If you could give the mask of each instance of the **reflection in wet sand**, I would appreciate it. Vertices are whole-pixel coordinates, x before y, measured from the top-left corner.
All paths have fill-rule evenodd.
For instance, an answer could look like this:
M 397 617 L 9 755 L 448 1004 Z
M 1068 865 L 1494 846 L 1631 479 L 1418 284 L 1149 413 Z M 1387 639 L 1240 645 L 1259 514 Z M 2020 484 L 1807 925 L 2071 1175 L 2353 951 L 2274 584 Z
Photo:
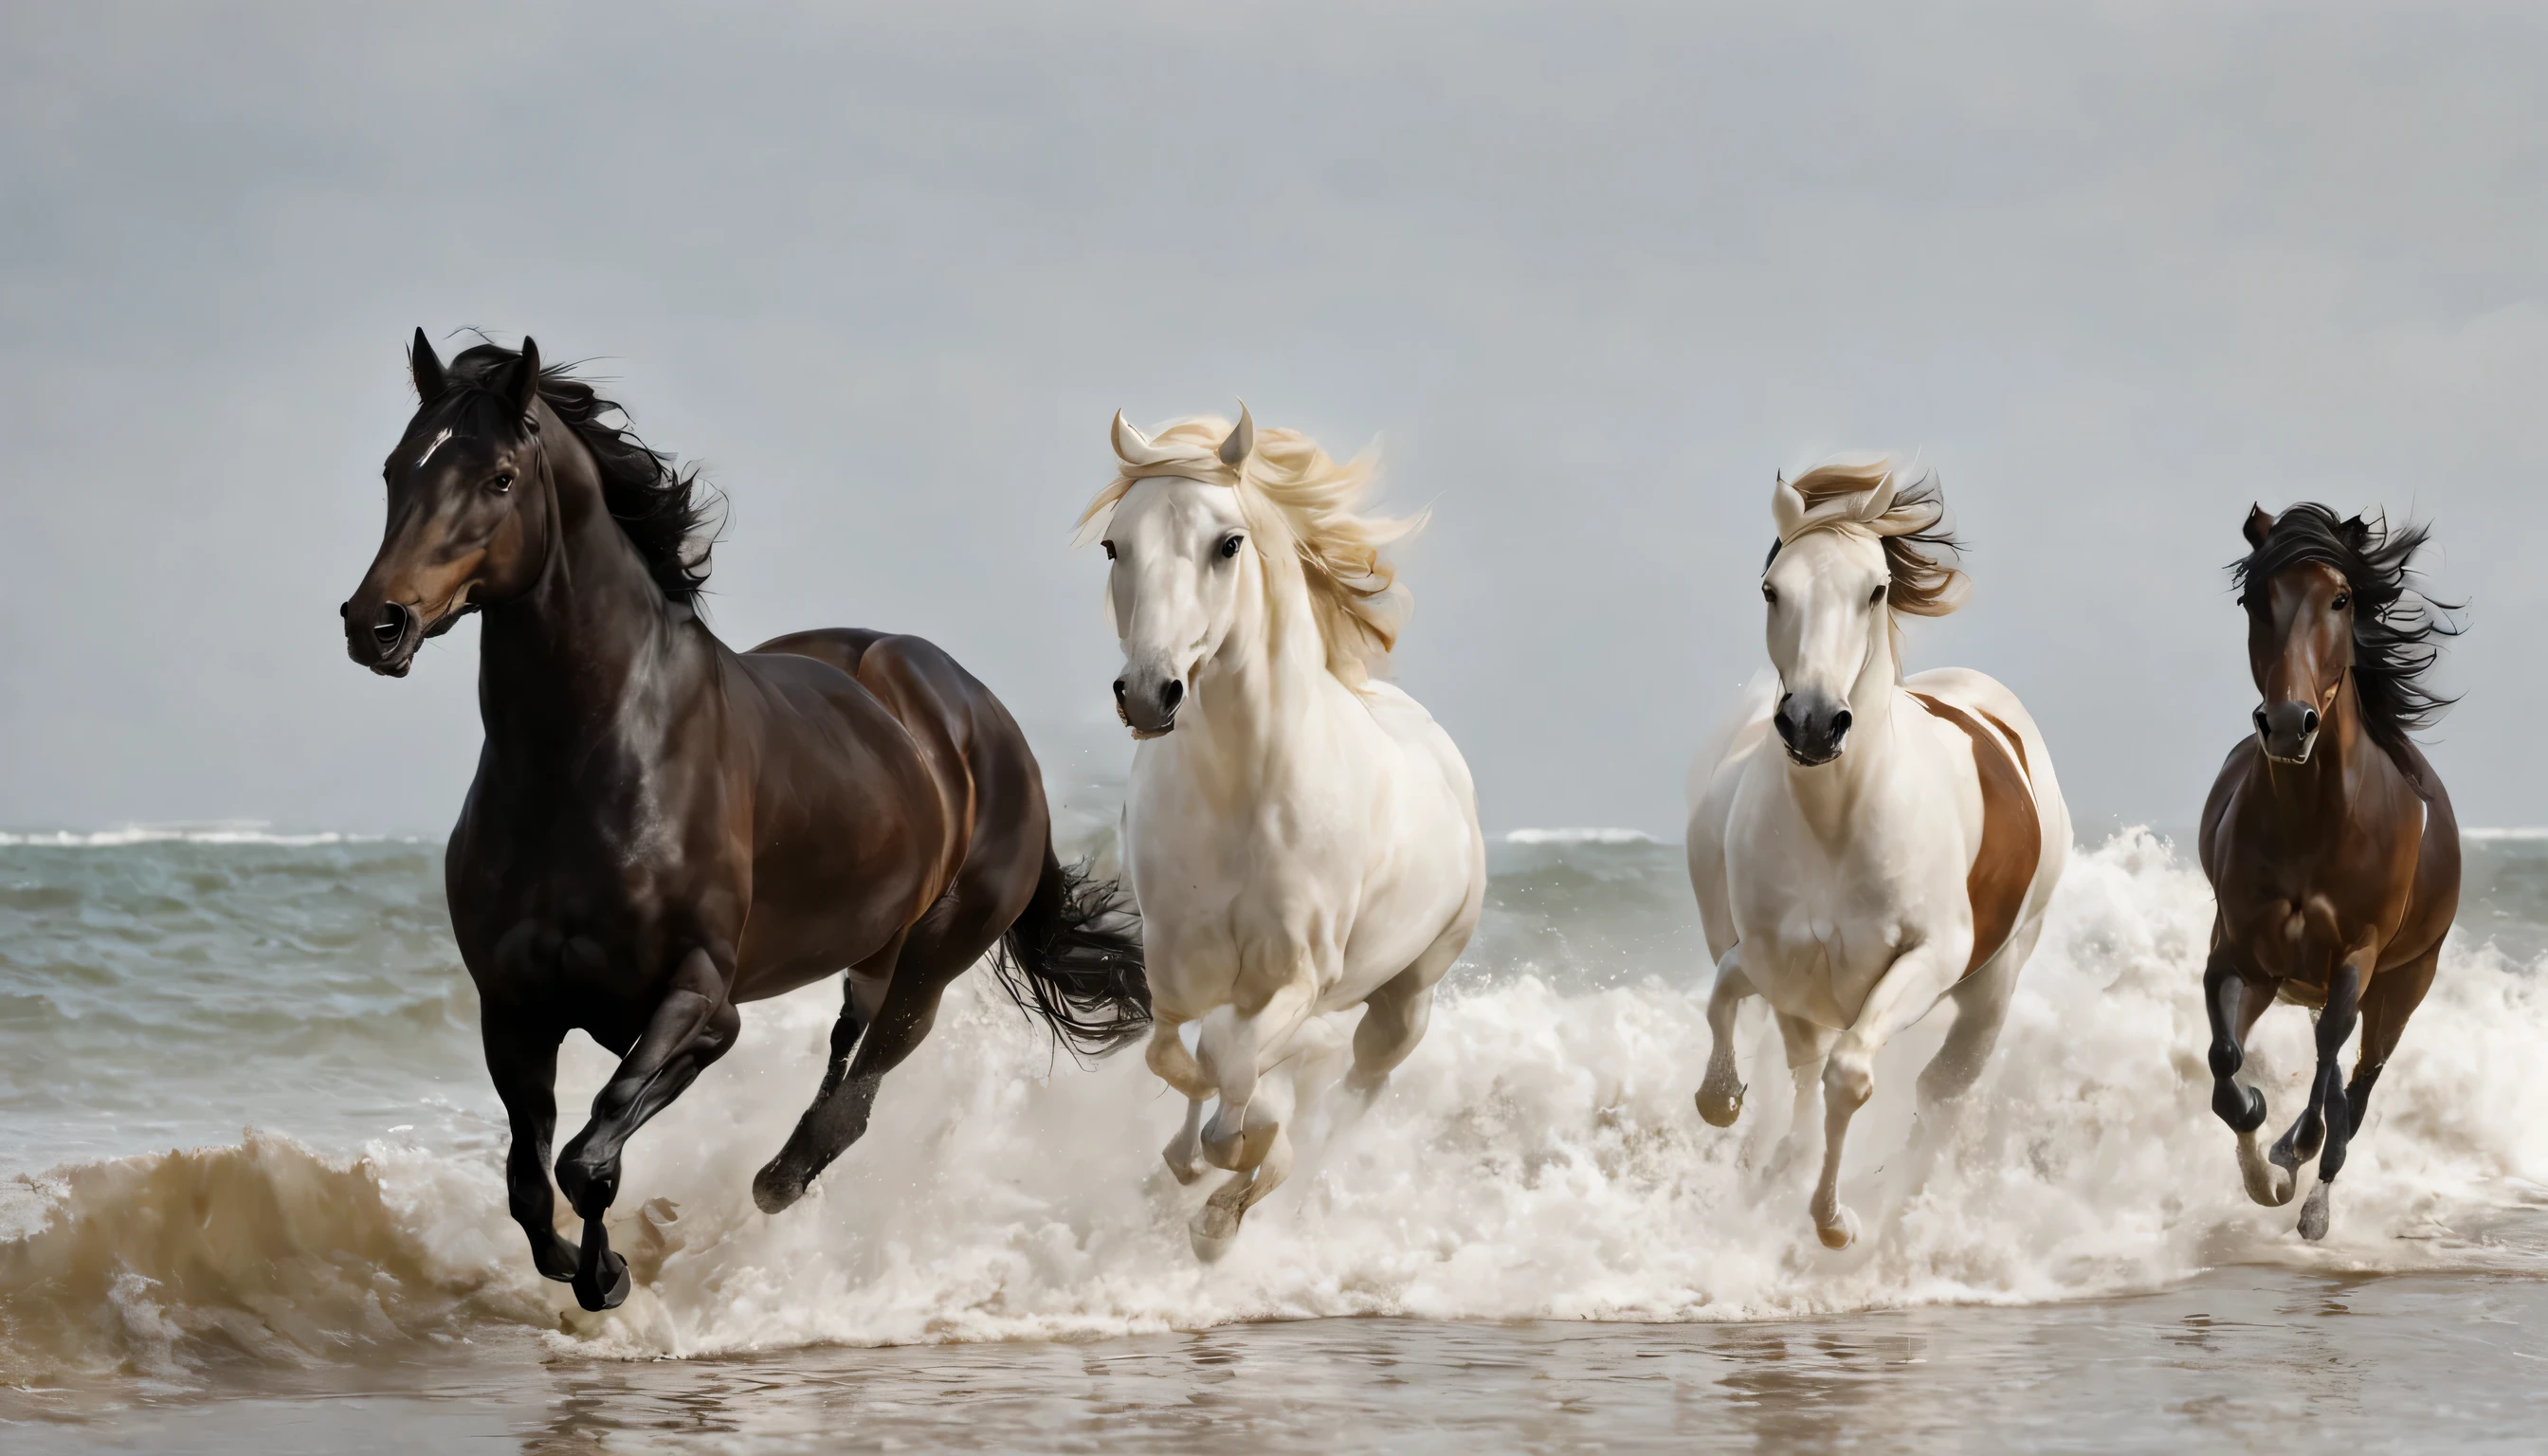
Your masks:
M 2026 1308 L 1933 1308 L 1781 1323 L 1650 1325 L 1338 1320 L 1260 1324 L 1099 1341 L 805 1350 L 719 1360 L 617 1362 L 556 1357 L 529 1335 L 394 1370 L 308 1376 L 289 1388 L 242 1370 L 243 1388 L 87 1404 L 70 1392 L 0 1393 L 14 1451 L 83 1447 L 257 1453 L 507 1446 L 532 1454 L 624 1450 L 780 1452 L 967 1447 L 1095 1452 L 1329 1452 L 1343 1447 L 1465 1452 L 1496 1450 L 2155 1449 L 2287 1443 L 2304 1431 L 2318 1449 L 2389 1445 L 2531 1448 L 2548 1408 L 2548 1280 L 2502 1274 L 2330 1276 L 2245 1266 L 2147 1298 Z

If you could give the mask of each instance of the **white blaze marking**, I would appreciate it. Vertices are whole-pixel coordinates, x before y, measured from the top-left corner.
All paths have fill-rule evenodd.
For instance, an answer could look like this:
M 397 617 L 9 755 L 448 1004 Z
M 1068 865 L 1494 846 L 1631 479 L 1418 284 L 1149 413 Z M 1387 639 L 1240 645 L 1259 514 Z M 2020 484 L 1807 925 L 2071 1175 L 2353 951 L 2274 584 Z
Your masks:
M 435 436 L 415 461 L 415 469 L 421 469 L 440 445 L 453 438 L 453 430 L 447 426 Z

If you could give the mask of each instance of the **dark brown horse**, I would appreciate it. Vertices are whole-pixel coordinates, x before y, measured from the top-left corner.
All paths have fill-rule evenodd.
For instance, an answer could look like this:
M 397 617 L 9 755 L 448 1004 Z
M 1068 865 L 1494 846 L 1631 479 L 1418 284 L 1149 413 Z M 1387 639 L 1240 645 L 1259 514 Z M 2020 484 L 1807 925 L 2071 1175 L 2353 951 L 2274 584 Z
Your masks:
M 927 1036 L 945 986 L 992 948 L 1004 987 L 1079 1050 L 1104 1051 L 1142 1035 L 1148 1014 L 1138 941 L 1112 887 L 1089 883 L 1056 860 L 1037 760 L 998 699 L 927 641 L 855 629 L 800 632 L 738 655 L 711 634 L 694 607 L 707 569 L 700 486 L 604 418 L 618 408 L 559 371 L 542 372 L 535 344 L 469 347 L 444 368 L 418 329 L 410 361 L 421 404 L 387 462 L 388 525 L 376 561 L 342 610 L 351 658 L 378 673 L 403 677 L 420 644 L 472 610 L 483 616 L 480 703 L 486 734 L 476 776 L 449 845 L 445 878 L 458 944 L 481 996 L 485 1054 L 510 1121 L 509 1201 L 542 1275 L 571 1284 L 587 1310 L 623 1301 L 629 1277 L 602 1230 L 627 1139 L 737 1041 L 740 1004 L 848 971 L 826 1074 L 799 1126 L 753 1183 L 762 1210 L 783 1210 L 864 1132 L 880 1080 Z M 557 1232 L 549 1172 L 556 1047 L 576 1028 L 623 1058 L 556 1164 L 557 1183 L 584 1224 L 580 1250 Z
M 2253 714 L 2255 732 L 2230 754 L 2204 808 L 2199 852 L 2218 903 L 2205 983 L 2215 1111 L 2239 1137 L 2239 1162 L 2249 1196 L 2269 1207 L 2289 1202 L 2302 1163 L 2317 1155 L 2319 1175 L 2298 1226 L 2307 1239 L 2325 1235 L 2330 1191 L 2386 1062 L 2429 985 L 2457 908 L 2461 869 L 2459 832 L 2448 794 L 2410 735 L 2448 706 L 2419 682 L 2437 656 L 2433 638 L 2456 631 L 2407 580 L 2426 531 L 2339 517 L 2321 504 L 2298 503 L 2276 517 L 2254 507 L 2243 529 L 2252 552 L 2231 569 L 2248 618 L 2248 656 L 2262 701 Z M 2249 1029 L 2277 997 L 2318 1008 L 2316 1068 L 2306 1110 L 2268 1153 L 2257 1142 L 2268 1110 L 2262 1092 L 2235 1082 Z M 2349 1087 L 2337 1060 L 2358 1020 L 2363 1034 Z

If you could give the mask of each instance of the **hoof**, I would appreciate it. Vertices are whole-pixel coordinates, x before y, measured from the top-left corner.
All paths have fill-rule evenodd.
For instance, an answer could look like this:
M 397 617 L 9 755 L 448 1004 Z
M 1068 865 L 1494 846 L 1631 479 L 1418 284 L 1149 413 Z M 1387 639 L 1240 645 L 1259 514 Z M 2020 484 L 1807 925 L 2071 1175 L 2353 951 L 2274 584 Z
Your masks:
M 2233 1132 L 2243 1136 L 2262 1127 L 2267 1115 L 2266 1101 L 2261 1090 L 2223 1080 L 2216 1088 L 2213 1100 L 2214 1111 Z
M 1733 1126 L 1739 1118 L 1748 1087 L 1737 1085 L 1729 1095 L 1721 1093 L 1711 1096 L 1711 1088 L 1702 1085 L 1695 1097 L 1696 1110 L 1704 1123 L 1720 1129 Z
M 1168 1170 L 1180 1185 L 1191 1185 L 1203 1176 L 1204 1167 L 1188 1153 L 1182 1160 L 1174 1147 L 1163 1151 L 1162 1158 Z
M 1189 1224 L 1190 1242 L 1197 1259 L 1206 1264 L 1218 1262 L 1232 1246 L 1240 1225 L 1240 1216 L 1220 1205 L 1207 1204 Z
M 567 1240 L 552 1232 L 545 1241 L 533 1240 L 534 1264 L 542 1277 L 555 1282 L 573 1282 L 578 1268 L 579 1255 L 575 1246 Z
M 2329 1185 L 2322 1180 L 2315 1185 L 2311 1194 L 2304 1204 L 2297 1229 L 2305 1239 L 2315 1242 L 2323 1239 L 2329 1228 Z
M 764 1215 L 777 1215 L 801 1199 L 809 1186 L 808 1182 L 783 1171 L 774 1163 L 764 1167 L 755 1177 L 752 1191 L 755 1204 Z
M 2253 1202 L 2263 1207 L 2280 1207 L 2289 1203 L 2295 1191 L 2295 1178 L 2292 1171 L 2266 1158 L 2251 1136 L 2240 1139 L 2238 1146 L 2238 1162 L 2246 1192 Z
M 1828 1249 L 1839 1250 L 1846 1249 L 1856 1242 L 1860 1233 L 1860 1221 L 1853 1211 L 1844 1205 L 1838 1209 L 1836 1219 L 1827 1225 L 1818 1221 L 1817 1231 L 1821 1241 Z
M 631 1290 L 631 1281 L 625 1261 L 616 1253 L 604 1251 L 592 1278 L 580 1269 L 572 1282 L 578 1304 L 588 1312 L 599 1312 L 617 1308 L 625 1302 Z

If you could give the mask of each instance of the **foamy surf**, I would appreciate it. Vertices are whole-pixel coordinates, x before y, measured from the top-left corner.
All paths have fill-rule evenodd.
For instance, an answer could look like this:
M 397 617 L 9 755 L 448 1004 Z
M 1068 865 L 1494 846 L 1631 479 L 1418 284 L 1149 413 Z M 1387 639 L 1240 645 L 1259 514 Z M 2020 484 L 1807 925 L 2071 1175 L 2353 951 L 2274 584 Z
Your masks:
M 972 976 L 959 985 L 929 1044 L 886 1083 L 870 1133 L 795 1210 L 767 1219 L 750 1204 L 750 1174 L 780 1143 L 815 1082 L 838 994 L 826 986 L 747 1009 L 745 1043 L 633 1143 L 612 1235 L 639 1273 L 624 1309 L 594 1318 L 536 1277 L 505 1215 L 494 1143 L 442 1149 L 385 1140 L 338 1158 L 282 1139 L 70 1166 L 20 1184 L 0 1256 L 8 1376 L 19 1383 L 81 1371 L 170 1373 L 223 1356 L 320 1361 L 496 1326 L 540 1329 L 561 1348 L 597 1354 L 689 1356 L 796 1345 L 1080 1337 L 1323 1315 L 1725 1321 L 1940 1302 L 2032 1303 L 2149 1290 L 2234 1260 L 2359 1271 L 2484 1265 L 2504 1257 L 2485 1233 L 2489 1215 L 2548 1182 L 2548 1085 L 2530 1071 L 2548 1026 L 2533 967 L 2458 943 L 2381 1087 L 2338 1193 L 2334 1234 L 2313 1247 L 2291 1233 L 2294 1208 L 2260 1210 L 2241 1195 L 2230 1136 L 2211 1115 L 2198 985 L 2211 902 L 2198 873 L 2138 830 L 2074 859 L 1989 1072 L 1951 1129 L 1912 1129 L 1910 1083 L 1940 1029 L 1924 1026 L 1888 1051 L 1846 1179 L 1868 1235 L 1846 1254 L 1822 1250 L 1803 1212 L 1804 1175 L 1767 1186 L 1761 1170 L 1785 1117 L 1787 1079 L 1766 1023 L 1744 1026 L 1748 1108 L 1735 1130 L 1707 1129 L 1690 1106 L 1706 1047 L 1698 975 L 1571 992 L 1530 967 L 1499 980 L 1457 970 L 1423 1045 L 1361 1124 L 1306 1120 L 1302 1166 L 1216 1266 L 1195 1263 L 1184 1220 L 1212 1183 L 1179 1189 L 1156 1158 L 1181 1110 L 1133 1055 L 1079 1070 Z M 2249 1062 L 2283 1124 L 2296 1110 L 2311 1055 L 2306 1013 L 2279 1007 L 2259 1029 Z M 580 1039 L 571 1046 L 558 1102 L 573 1111 L 599 1082 L 608 1058 Z

